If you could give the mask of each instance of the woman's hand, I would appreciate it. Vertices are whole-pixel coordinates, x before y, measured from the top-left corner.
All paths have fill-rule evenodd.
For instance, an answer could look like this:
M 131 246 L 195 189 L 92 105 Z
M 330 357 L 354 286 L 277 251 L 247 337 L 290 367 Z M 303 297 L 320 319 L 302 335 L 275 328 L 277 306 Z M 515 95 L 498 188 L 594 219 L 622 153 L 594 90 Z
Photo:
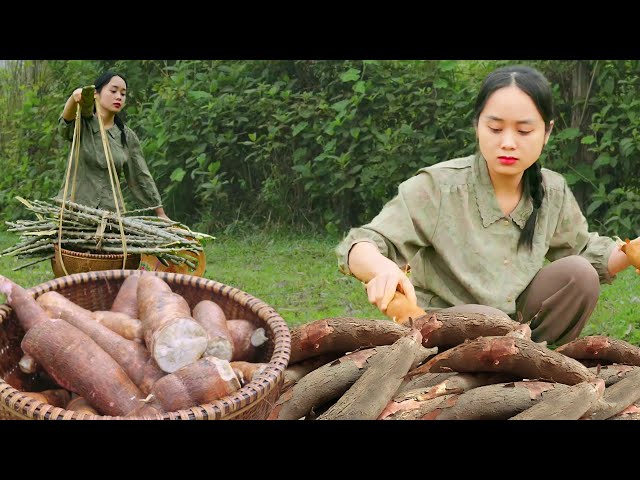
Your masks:
M 396 290 L 403 292 L 411 304 L 417 305 L 417 300 L 414 287 L 405 273 L 400 268 L 396 267 L 382 272 L 375 276 L 366 284 L 366 288 L 369 302 L 377 306 L 378 309 L 385 313 L 389 304 L 395 295 Z
M 404 271 L 399 268 L 395 263 L 381 254 L 375 245 L 366 241 L 362 241 L 353 245 L 349 254 L 348 263 L 351 273 L 363 282 L 366 286 L 369 302 L 375 305 L 384 313 L 395 294 L 396 290 L 403 292 L 411 304 L 418 305 L 414 287 Z
M 158 217 L 166 220 L 170 222 L 171 220 L 166 214 L 163 208 L 161 207 L 159 207 L 155 209 L 155 212 Z
M 72 95 L 71 95 L 77 104 L 81 103 L 82 99 L 82 88 L 78 88 L 73 91 Z

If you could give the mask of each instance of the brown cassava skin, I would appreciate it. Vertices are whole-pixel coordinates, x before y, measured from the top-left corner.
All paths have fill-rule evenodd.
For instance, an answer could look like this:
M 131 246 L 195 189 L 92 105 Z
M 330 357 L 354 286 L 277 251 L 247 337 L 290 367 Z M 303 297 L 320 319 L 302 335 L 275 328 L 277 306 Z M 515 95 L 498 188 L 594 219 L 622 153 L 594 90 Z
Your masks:
M 382 420 L 398 411 L 419 409 L 427 401 L 441 396 L 459 394 L 481 386 L 490 385 L 518 380 L 511 375 L 502 373 L 462 373 L 451 372 L 447 373 L 423 373 L 408 381 L 404 381 L 398 389 L 394 397 L 387 405 L 378 418 Z M 408 413 L 405 415 L 414 415 Z
M 231 361 L 230 364 L 242 386 L 252 381 L 254 377 L 260 374 L 268 367 L 268 363 L 257 363 L 241 361 Z
M 327 353 L 337 353 L 342 354 L 362 348 L 367 348 L 382 345 L 390 345 L 410 332 L 410 328 L 385 320 L 374 320 L 351 318 L 327 318 L 301 325 L 291 330 L 291 349 L 290 364 Z
M 74 326 L 89 336 L 122 367 L 129 377 L 140 389 L 145 394 L 149 393 L 154 382 L 166 374 L 156 364 L 145 347 L 139 343 L 126 339 L 100 323 L 96 322 L 90 311 L 78 306 L 62 295 L 54 291 L 49 291 L 38 297 L 37 301 L 52 318 L 61 318 Z
M 135 341 L 139 343 L 143 343 L 143 338 L 142 325 L 140 320 L 136 318 L 132 318 L 126 314 L 118 312 L 104 311 L 95 311 L 91 313 L 94 320 L 108 328 L 126 339 Z
M 456 314 L 456 313 L 437 312 L 419 318 L 413 321 L 412 327 L 420 330 L 423 337 L 423 346 L 428 347 L 436 346 L 443 350 L 463 343 L 464 341 L 487 336 L 501 336 L 517 331 L 526 336 L 528 330 L 528 338 L 530 338 L 530 328 L 523 325 L 512 320 L 499 316 L 494 316 L 477 313 Z
M 622 379 L 610 387 L 606 388 L 601 398 L 583 415 L 582 419 L 597 420 L 603 420 L 618 414 L 640 399 L 640 368 L 628 374 Z
M 109 311 L 125 314 L 131 318 L 136 319 L 138 318 L 137 286 L 140 276 L 138 275 L 130 275 L 123 282 Z
M 559 392 L 568 391 L 570 387 L 564 384 L 548 382 L 527 381 L 523 382 L 512 382 L 478 387 L 458 395 L 454 403 L 429 418 L 439 420 L 506 420 L 530 408 L 553 392 Z
M 627 375 L 633 372 L 640 370 L 640 367 L 636 366 L 616 364 L 614 365 L 606 365 L 598 367 L 589 367 L 590 371 L 599 378 L 602 378 L 605 382 L 605 388 L 615 384 Z
M 24 288 L 5 277 L 0 274 L 0 293 L 4 293 L 7 297 L 6 303 L 13 308 L 22 327 L 26 332 L 32 327 L 40 322 L 49 320 L 48 316 L 36 302 L 33 296 L 27 292 Z
M 347 391 L 364 372 L 369 365 L 372 358 L 389 348 L 389 346 L 380 346 L 351 353 L 321 366 L 306 375 L 291 388 L 285 391 L 276 402 L 275 406 L 270 414 L 269 419 L 288 420 L 299 419 L 309 414 L 312 409 L 338 398 Z
M 267 341 L 265 334 L 264 328 L 256 326 L 253 322 L 242 319 L 231 319 L 227 321 L 227 327 L 233 343 L 233 361 L 241 361 L 254 362 L 260 355 L 261 348 Z
M 228 361 L 222 360 L 215 357 L 203 357 L 198 361 L 181 368 L 175 372 L 157 381 L 152 390 L 153 398 L 167 411 L 174 411 L 189 408 L 197 405 L 206 404 L 232 393 L 240 388 L 240 383 Z
M 557 348 L 556 351 L 561 353 L 569 357 L 579 360 L 603 360 L 609 362 L 629 365 L 640 366 L 640 348 L 622 340 L 617 339 L 604 336 L 588 336 L 579 338 Z
M 95 415 L 99 415 L 99 412 L 88 403 L 87 400 L 80 396 L 73 398 L 67 405 L 65 409 L 74 411 L 78 413 L 81 413 Z
M 341 357 L 341 353 L 335 352 L 322 355 L 301 361 L 295 364 L 289 364 L 284 373 L 284 380 L 282 388 L 282 393 L 297 383 L 298 381 L 311 372 L 324 365 L 336 359 Z
M 288 420 L 298 419 L 307 415 L 314 408 L 339 397 L 351 387 L 355 382 L 367 369 L 375 356 L 387 351 L 392 346 L 386 345 L 353 352 L 320 367 L 305 376 L 289 390 L 283 393 L 277 402 L 269 418 L 273 419 Z M 422 349 L 413 364 L 420 363 L 430 356 L 436 353 L 436 349 Z
M 435 402 L 429 402 L 430 398 L 417 395 L 408 398 L 399 404 L 387 419 L 456 420 L 505 420 L 529 408 L 550 392 L 568 390 L 568 385 L 548 382 L 526 381 L 528 382 L 510 382 L 481 386 L 455 395 L 451 392 L 443 393 L 448 397 L 447 402 L 436 404 L 436 408 L 432 408 Z
M 595 379 L 594 375 L 584 366 L 577 361 L 529 340 L 505 336 L 495 336 L 493 337 L 480 337 L 452 348 L 436 356 L 421 367 L 426 371 L 437 372 L 455 371 L 460 372 L 503 372 L 512 374 L 525 379 L 538 379 L 571 385 Z
M 43 402 L 51 405 L 55 407 L 65 408 L 71 399 L 71 394 L 67 390 L 63 389 L 52 389 L 39 392 L 23 392 L 24 394 Z
M 227 320 L 223 310 L 219 305 L 212 301 L 208 300 L 202 300 L 194 308 L 192 312 L 193 317 L 204 329 L 207 333 L 209 338 L 205 355 L 210 356 L 215 356 L 224 360 L 231 361 L 233 357 L 233 339 L 227 325 Z
M 383 420 L 419 420 L 423 419 L 428 420 L 433 416 L 438 414 L 441 410 L 455 404 L 458 394 L 446 394 L 433 398 L 420 401 L 416 401 L 412 404 L 406 403 L 399 408 L 391 412 L 385 410 L 380 414 L 379 418 Z
M 578 383 L 569 387 L 568 389 L 550 394 L 530 408 L 510 418 L 510 420 L 576 420 L 583 416 L 602 396 L 605 389 L 604 380 L 597 378 L 592 381 Z
M 640 401 L 637 401 L 619 413 L 613 416 L 608 418 L 607 420 L 640 420 Z
M 146 346 L 159 367 L 164 371 L 170 373 L 198 360 L 206 350 L 207 344 L 207 333 L 191 316 L 190 307 L 184 298 L 172 292 L 168 284 L 158 277 L 149 273 L 143 273 L 140 277 L 137 288 L 138 308 Z
M 44 293 L 37 298 L 36 301 L 46 312 L 50 318 L 62 318 L 64 319 L 74 317 L 88 318 L 95 323 L 92 312 L 78 305 L 56 291 L 50 291 Z
M 416 376 L 407 382 L 403 382 L 399 388 L 393 400 L 397 402 L 405 400 L 405 396 L 409 395 L 417 390 L 422 390 L 421 396 L 434 398 L 439 395 L 446 394 L 458 394 L 482 386 L 516 381 L 521 379 L 513 375 L 502 373 L 460 373 L 451 372 L 447 373 L 426 373 Z
M 373 420 L 377 418 L 394 395 L 407 372 L 416 364 L 416 360 L 424 350 L 421 344 L 422 338 L 418 330 L 411 330 L 408 335 L 400 338 L 386 351 L 375 356 L 371 361 L 369 367 L 334 405 L 317 418 L 320 420 Z
M 60 386 L 83 397 L 102 414 L 118 416 L 125 415 L 139 406 L 140 400 L 145 397 L 140 390 L 131 380 L 119 364 L 90 337 L 66 321 L 57 319 L 37 323 L 26 333 L 21 344 L 23 351 L 33 356 L 36 360 Z

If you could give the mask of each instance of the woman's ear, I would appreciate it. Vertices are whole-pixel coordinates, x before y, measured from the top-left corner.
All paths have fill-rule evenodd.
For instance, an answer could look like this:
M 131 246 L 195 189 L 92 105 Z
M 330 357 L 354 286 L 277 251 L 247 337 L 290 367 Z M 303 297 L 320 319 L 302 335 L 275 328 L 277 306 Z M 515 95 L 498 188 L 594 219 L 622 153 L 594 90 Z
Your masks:
M 545 132 L 544 143 L 546 145 L 550 137 L 550 135 L 553 129 L 554 123 L 554 122 L 552 119 L 549 123 L 549 127 L 547 131 Z

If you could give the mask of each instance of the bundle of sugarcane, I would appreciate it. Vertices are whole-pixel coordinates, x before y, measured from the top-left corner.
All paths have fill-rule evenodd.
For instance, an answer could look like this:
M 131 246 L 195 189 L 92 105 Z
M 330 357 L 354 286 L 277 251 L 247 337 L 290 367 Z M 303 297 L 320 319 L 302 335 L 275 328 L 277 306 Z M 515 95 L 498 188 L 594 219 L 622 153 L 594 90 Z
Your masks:
M 172 264 L 185 264 L 195 269 L 194 257 L 179 255 L 179 252 L 190 251 L 197 255 L 202 249 L 202 240 L 215 238 L 210 235 L 193 231 L 181 223 L 154 216 L 135 215 L 143 210 L 134 210 L 120 217 L 114 212 L 94 208 L 68 201 L 64 202 L 65 206 L 62 222 L 62 233 L 60 237 L 60 206 L 40 200 L 28 201 L 19 197 L 15 197 L 31 211 L 35 213 L 37 220 L 19 220 L 15 222 L 6 222 L 9 231 L 20 235 L 20 242 L 0 252 L 0 257 L 15 256 L 19 258 L 34 258 L 35 260 L 12 269 L 16 271 L 54 257 L 54 245 L 62 239 L 60 246 L 65 249 L 83 253 L 101 254 L 145 254 L 154 255 L 166 265 Z M 62 204 L 61 200 L 56 199 L 57 204 Z M 123 245 L 122 233 L 126 243 Z

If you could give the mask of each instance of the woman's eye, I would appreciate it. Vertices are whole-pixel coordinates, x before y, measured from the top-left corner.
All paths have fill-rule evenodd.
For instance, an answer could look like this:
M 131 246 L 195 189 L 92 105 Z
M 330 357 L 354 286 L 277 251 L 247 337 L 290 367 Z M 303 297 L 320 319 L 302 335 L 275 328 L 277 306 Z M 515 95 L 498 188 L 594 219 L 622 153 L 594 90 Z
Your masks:
M 492 133 L 497 133 L 501 132 L 502 129 L 498 128 L 495 128 L 489 127 L 490 131 L 494 132 Z
M 519 133 L 523 135 L 527 135 L 531 133 L 533 131 L 519 131 Z

